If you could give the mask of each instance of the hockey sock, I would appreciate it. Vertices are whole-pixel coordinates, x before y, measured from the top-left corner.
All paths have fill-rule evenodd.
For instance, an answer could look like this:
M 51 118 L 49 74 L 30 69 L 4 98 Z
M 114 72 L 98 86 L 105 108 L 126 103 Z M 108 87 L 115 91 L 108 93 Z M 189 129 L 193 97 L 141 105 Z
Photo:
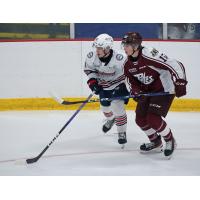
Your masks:
M 147 120 L 150 125 L 153 129 L 157 130 L 158 133 L 163 137 L 166 142 L 172 139 L 173 136 L 171 131 L 166 122 L 163 120 L 161 116 L 151 113 L 148 113 L 147 118 Z
M 120 116 L 115 116 L 115 125 L 116 123 L 118 133 L 122 132 L 126 132 L 127 121 L 127 117 L 126 112 L 124 115 Z
M 151 128 L 147 122 L 146 117 L 142 117 L 138 115 L 136 115 L 136 120 L 135 118 L 136 123 L 145 133 L 151 142 L 152 142 L 157 139 L 158 135 L 155 129 Z

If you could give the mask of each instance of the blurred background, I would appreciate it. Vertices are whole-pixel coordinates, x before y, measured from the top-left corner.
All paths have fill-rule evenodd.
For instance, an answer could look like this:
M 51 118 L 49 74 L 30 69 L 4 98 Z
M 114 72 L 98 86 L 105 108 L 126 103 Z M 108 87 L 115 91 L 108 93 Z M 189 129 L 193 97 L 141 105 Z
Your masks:
M 141 33 L 144 39 L 200 39 L 200 23 L 0 23 L 0 40 L 7 39 L 54 39 L 82 39 L 87 38 L 87 39 L 96 37 L 99 33 L 107 33 L 111 35 L 115 38 L 121 38 L 127 32 L 132 31 L 136 31 Z

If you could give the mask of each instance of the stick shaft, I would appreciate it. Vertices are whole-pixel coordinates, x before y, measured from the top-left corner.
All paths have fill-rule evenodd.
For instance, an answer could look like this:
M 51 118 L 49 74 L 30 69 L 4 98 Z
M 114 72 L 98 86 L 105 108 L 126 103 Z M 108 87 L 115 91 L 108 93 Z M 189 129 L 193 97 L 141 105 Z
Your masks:
M 70 105 L 83 103 L 85 101 L 70 101 L 62 100 L 64 101 L 60 104 L 65 105 Z M 99 99 L 95 99 L 97 100 L 90 100 L 86 103 L 92 103 L 99 102 Z
M 154 96 L 158 96 L 171 95 L 167 92 L 159 92 L 157 93 L 147 93 L 136 95 L 131 95 L 123 96 L 108 98 L 102 98 L 101 101 L 106 101 L 119 100 L 123 100 L 127 99 L 132 98 L 143 96 L 151 97 Z
M 58 133 L 50 142 L 42 151 L 37 157 L 31 159 L 27 159 L 26 162 L 29 164 L 36 162 L 40 159 L 40 158 L 47 150 L 59 136 L 70 123 L 81 110 L 87 103 L 92 97 L 93 95 L 93 93 L 88 96 L 88 97 L 80 106 L 76 111 L 65 124 L 60 130 Z

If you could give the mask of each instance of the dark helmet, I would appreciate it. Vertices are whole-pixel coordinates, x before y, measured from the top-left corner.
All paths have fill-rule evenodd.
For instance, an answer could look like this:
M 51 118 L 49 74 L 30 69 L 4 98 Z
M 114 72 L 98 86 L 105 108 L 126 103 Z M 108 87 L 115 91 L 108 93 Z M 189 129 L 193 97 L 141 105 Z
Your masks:
M 122 44 L 123 46 L 126 45 L 132 45 L 134 49 L 135 48 L 139 48 L 141 46 L 142 40 L 142 36 L 137 32 L 129 32 L 125 34 L 122 40 Z

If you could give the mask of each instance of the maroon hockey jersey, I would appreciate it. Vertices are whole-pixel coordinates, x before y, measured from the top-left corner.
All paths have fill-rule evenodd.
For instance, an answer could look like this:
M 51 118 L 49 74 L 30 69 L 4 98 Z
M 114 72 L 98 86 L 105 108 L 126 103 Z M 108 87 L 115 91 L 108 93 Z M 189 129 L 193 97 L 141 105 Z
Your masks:
M 129 56 L 124 66 L 124 73 L 130 86 L 131 91 L 132 93 L 145 92 L 168 92 L 171 94 L 175 94 L 175 89 L 174 82 L 178 79 L 182 79 L 186 80 L 185 69 L 182 63 L 174 59 L 168 58 L 165 54 L 161 53 L 154 48 L 149 48 L 143 47 L 140 51 L 137 60 L 135 60 Z

